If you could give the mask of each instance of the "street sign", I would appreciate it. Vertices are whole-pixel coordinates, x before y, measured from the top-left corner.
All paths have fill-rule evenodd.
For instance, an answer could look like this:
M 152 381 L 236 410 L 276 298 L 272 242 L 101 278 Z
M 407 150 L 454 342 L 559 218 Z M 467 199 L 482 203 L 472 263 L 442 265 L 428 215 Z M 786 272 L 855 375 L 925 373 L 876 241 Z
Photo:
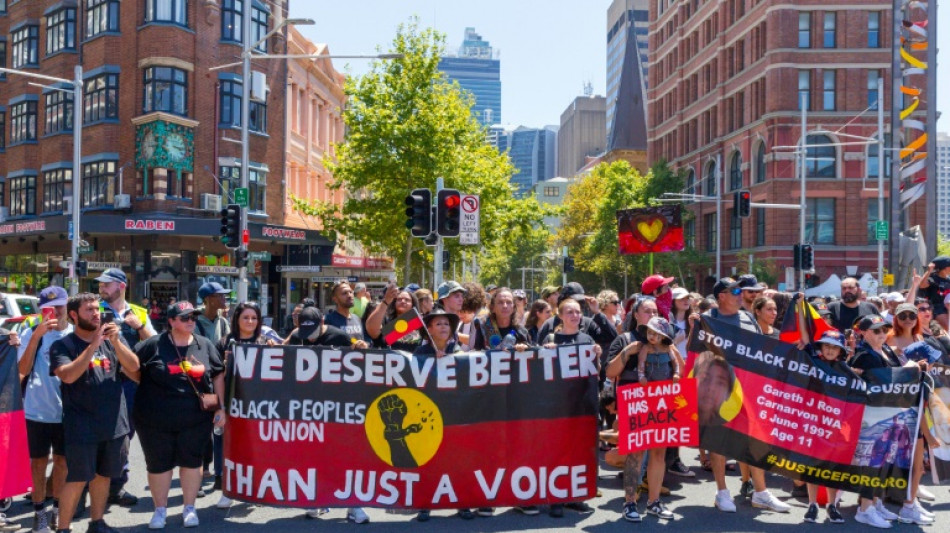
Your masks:
M 894 284 L 894 274 L 884 274 L 883 279 L 883 285 L 886 286 L 893 286 Z
M 264 251 L 260 252 L 250 252 L 249 255 L 250 260 L 257 261 L 265 262 L 267 261 L 271 261 L 271 256 L 270 252 Z
M 875 224 L 875 232 L 877 240 L 888 240 L 889 232 L 889 225 L 887 220 L 877 220 Z
M 94 253 L 94 248 L 91 244 L 87 246 L 79 246 L 78 249 L 78 253 L 81 254 L 89 254 Z
M 73 222 L 71 219 L 68 223 L 68 239 L 73 241 L 74 237 L 74 229 Z
M 249 189 L 243 187 L 239 187 L 234 189 L 234 202 L 242 207 L 248 207 Z
M 479 196 L 463 194 L 460 199 L 461 201 L 459 243 L 465 245 L 478 245 L 480 241 L 479 237 L 480 231 L 480 203 Z

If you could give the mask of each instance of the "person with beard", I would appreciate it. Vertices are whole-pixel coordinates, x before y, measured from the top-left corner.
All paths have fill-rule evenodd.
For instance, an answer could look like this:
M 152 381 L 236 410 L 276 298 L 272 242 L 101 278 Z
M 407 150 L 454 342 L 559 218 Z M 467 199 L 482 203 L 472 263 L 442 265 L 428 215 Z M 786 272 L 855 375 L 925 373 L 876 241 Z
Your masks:
M 644 296 L 652 296 L 655 300 L 659 312 L 659 316 L 668 320 L 673 307 L 673 299 L 670 284 L 675 278 L 673 277 L 664 277 L 661 275 L 655 274 L 645 278 L 641 285 L 641 294 Z
M 741 297 L 742 301 L 741 305 L 743 310 L 753 313 L 753 306 L 755 301 L 764 291 L 766 287 L 758 282 L 756 277 L 752 274 L 746 274 L 738 277 L 739 286 L 742 290 Z
M 124 297 L 127 284 L 127 277 L 121 269 L 111 268 L 105 271 L 96 279 L 99 283 L 100 308 L 104 311 L 111 310 L 119 327 L 121 337 L 126 346 L 132 349 L 140 342 L 157 334 L 149 318 L 147 309 L 127 302 Z M 129 465 L 126 465 L 121 476 L 113 479 L 110 486 L 109 503 L 127 507 L 135 506 L 139 499 L 124 489 L 129 477 Z M 137 384 L 123 376 L 122 385 L 128 411 L 132 410 L 137 389 Z M 130 420 L 129 440 L 133 439 L 135 430 L 134 423 Z
M 359 316 L 352 312 L 355 302 L 354 292 L 347 281 L 343 280 L 334 284 L 331 289 L 331 298 L 336 307 L 325 315 L 324 322 L 328 325 L 333 326 L 342 330 L 353 338 L 359 340 L 365 340 L 369 337 L 365 334 L 362 321 Z
M 841 299 L 828 304 L 828 309 L 831 314 L 831 318 L 833 326 L 840 331 L 850 329 L 856 320 L 865 316 L 878 314 L 878 310 L 874 305 L 859 300 L 861 289 L 856 278 L 852 277 L 846 277 L 841 282 Z
M 120 371 L 134 381 L 140 380 L 139 359 L 120 339 L 120 330 L 116 322 L 102 323 L 98 297 L 91 293 L 80 293 L 67 301 L 67 314 L 74 325 L 74 332 L 53 343 L 50 349 L 50 372 L 61 380 L 66 465 L 67 469 L 66 482 L 61 491 L 57 532 L 68 531 L 81 494 L 87 482 L 91 499 L 89 533 L 110 533 L 118 531 L 105 524 L 103 519 L 109 492 L 110 479 L 121 475 L 128 458 L 128 441 L 129 425 L 125 399 L 119 377 Z
M 227 316 L 228 305 L 227 296 L 231 291 L 216 282 L 206 282 L 198 289 L 198 296 L 202 299 L 203 307 L 198 308 L 198 314 L 196 314 L 195 329 L 198 334 L 210 340 L 215 345 L 223 338 L 227 337 L 230 332 L 230 326 Z

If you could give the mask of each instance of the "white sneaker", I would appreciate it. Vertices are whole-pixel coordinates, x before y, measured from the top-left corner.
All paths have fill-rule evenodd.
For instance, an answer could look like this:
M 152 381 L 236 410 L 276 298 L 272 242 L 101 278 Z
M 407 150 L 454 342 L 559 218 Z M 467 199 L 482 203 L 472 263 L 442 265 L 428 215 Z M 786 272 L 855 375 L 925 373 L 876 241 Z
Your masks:
M 882 499 L 875 499 L 874 503 L 874 507 L 881 518 L 882 518 L 888 521 L 893 521 L 898 519 L 898 515 L 888 510 L 884 505 Z
M 873 527 L 885 529 L 892 528 L 893 524 L 882 517 L 877 511 L 876 507 L 872 505 L 865 511 L 863 511 L 859 508 L 855 516 L 855 520 L 860 523 L 868 525 Z
M 196 527 L 199 525 L 199 521 L 196 510 L 194 506 L 185 506 L 183 513 L 183 525 L 187 528 L 192 527 Z
M 717 491 L 715 499 L 715 507 L 721 511 L 726 512 L 735 513 L 737 509 L 730 492 L 726 489 Z
M 218 509 L 227 509 L 233 504 L 233 500 L 227 497 L 222 494 L 222 495 L 218 501 L 215 505 Z
M 156 507 L 153 513 L 153 515 L 148 525 L 149 529 L 162 529 L 166 526 L 167 511 L 167 507 Z
M 359 524 L 368 523 L 370 520 L 367 514 L 363 510 L 362 508 L 350 508 L 347 513 L 346 520 Z
M 935 514 L 924 508 L 918 500 L 914 500 L 914 507 L 924 516 L 930 518 L 935 518 Z
M 767 490 L 762 492 L 754 492 L 751 501 L 752 506 L 756 508 L 762 508 L 769 509 L 776 512 L 786 513 L 790 511 L 791 506 L 779 500 Z
M 912 505 L 909 507 L 905 505 L 900 508 L 898 518 L 899 522 L 908 524 L 929 525 L 934 523 L 934 518 L 924 516 L 916 507 Z
M 921 500 L 932 502 L 936 500 L 936 498 L 934 494 L 928 490 L 923 486 L 919 486 L 917 492 L 917 497 Z
M 330 512 L 329 508 L 318 508 L 316 509 L 312 509 L 305 512 L 307 518 L 316 519 Z

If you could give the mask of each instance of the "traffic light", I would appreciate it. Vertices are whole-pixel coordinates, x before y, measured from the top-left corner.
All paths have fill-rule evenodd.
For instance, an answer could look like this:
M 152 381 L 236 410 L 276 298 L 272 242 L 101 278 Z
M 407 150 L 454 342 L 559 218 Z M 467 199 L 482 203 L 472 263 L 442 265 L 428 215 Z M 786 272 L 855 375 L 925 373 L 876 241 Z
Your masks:
M 574 272 L 575 268 L 574 258 L 570 256 L 565 256 L 563 260 L 563 273 L 569 273 Z
M 429 235 L 431 231 L 432 222 L 431 205 L 431 191 L 428 189 L 415 189 L 406 197 L 405 202 L 407 206 L 405 211 L 407 216 L 406 227 L 410 229 L 413 237 L 425 237 Z
M 248 262 L 249 252 L 246 250 L 235 250 L 235 267 L 240 268 L 248 266 Z
M 88 274 L 88 262 L 84 260 L 80 260 L 76 262 L 76 267 L 75 272 L 76 277 L 86 277 Z
M 240 244 L 241 207 L 237 204 L 228 204 L 225 208 L 221 210 L 221 240 L 228 248 L 238 248 Z
M 814 273 L 814 251 L 812 245 L 807 244 L 803 244 L 800 249 L 801 251 L 801 270 L 805 272 Z
M 751 215 L 751 193 L 747 190 L 742 190 L 734 192 L 734 207 L 736 216 L 743 218 L 750 217 Z
M 436 230 L 438 234 L 443 237 L 458 237 L 460 229 L 460 194 L 458 190 L 450 189 L 443 189 L 438 192 L 437 200 L 436 219 Z
M 793 267 L 795 271 L 801 270 L 801 244 L 793 244 Z

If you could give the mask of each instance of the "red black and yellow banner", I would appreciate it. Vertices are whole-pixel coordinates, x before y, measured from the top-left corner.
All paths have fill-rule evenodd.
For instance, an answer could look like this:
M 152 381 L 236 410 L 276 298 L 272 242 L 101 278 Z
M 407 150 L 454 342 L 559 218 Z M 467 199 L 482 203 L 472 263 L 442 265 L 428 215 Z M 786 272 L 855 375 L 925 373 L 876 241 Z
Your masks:
M 780 340 L 797 345 L 798 341 L 813 342 L 820 338 L 824 332 L 834 329 L 823 320 L 813 306 L 803 299 L 802 295 L 797 293 L 787 308 L 780 329 Z
M 829 363 L 787 343 L 747 331 L 715 319 L 704 317 L 691 337 L 691 350 L 700 354 L 695 364 L 701 447 L 790 478 L 863 494 L 884 491 L 899 499 L 906 498 L 912 456 L 920 413 L 921 374 L 917 367 L 871 370 L 858 377 L 844 362 Z
M 17 349 L 9 345 L 9 336 L 3 334 L 0 338 L 0 457 L 4 458 L 0 462 L 0 498 L 12 497 L 27 492 L 32 484 L 25 421 L 17 362 Z
M 680 204 L 663 206 L 631 209 L 617 211 L 616 215 L 618 222 L 618 246 L 621 254 L 636 254 L 658 252 L 667 252 L 683 250 L 685 245 Z
M 591 345 L 573 345 L 522 352 L 473 352 L 440 358 L 408 356 L 402 352 L 300 347 L 268 347 L 240 345 L 229 362 L 224 493 L 243 501 L 294 507 L 337 507 L 368 506 L 422 509 L 535 505 L 588 499 L 596 494 L 597 461 L 596 422 L 598 384 L 597 358 Z
M 382 335 L 386 344 L 390 346 L 412 332 L 421 329 L 423 325 L 422 317 L 417 310 L 414 308 L 400 315 L 394 320 L 386 324 L 383 329 Z

